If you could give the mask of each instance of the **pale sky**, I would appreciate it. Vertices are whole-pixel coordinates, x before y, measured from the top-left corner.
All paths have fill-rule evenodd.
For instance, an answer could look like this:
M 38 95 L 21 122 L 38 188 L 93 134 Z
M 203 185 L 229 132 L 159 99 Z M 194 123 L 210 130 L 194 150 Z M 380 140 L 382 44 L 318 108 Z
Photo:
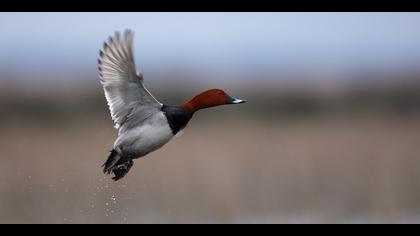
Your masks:
M 302 68 L 323 67 L 340 69 L 359 68 L 419 67 L 420 63 L 420 13 L 414 13 L 0 13 L 0 70 L 19 67 L 19 73 L 41 73 L 49 70 L 70 73 L 75 70 L 84 70 L 96 72 L 96 57 L 103 41 L 116 30 L 122 30 L 129 28 L 135 31 L 135 55 L 137 64 L 143 69 L 151 72 L 174 66 L 212 71 L 222 71 L 298 70 Z

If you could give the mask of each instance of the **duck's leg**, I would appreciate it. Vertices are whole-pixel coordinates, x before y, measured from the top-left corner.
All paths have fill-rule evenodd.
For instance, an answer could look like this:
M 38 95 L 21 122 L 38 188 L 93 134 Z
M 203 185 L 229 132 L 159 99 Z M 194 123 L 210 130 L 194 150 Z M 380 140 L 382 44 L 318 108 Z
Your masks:
M 116 181 L 124 177 L 129 171 L 133 165 L 134 164 L 132 159 L 129 159 L 129 160 L 113 169 L 112 172 L 113 172 L 115 176 L 112 178 L 115 182 Z
M 107 160 L 103 165 L 103 172 L 109 174 L 111 173 L 112 169 L 116 167 L 121 160 L 122 156 L 121 153 L 122 153 L 120 149 L 118 148 L 111 150 L 110 154 L 107 159 Z

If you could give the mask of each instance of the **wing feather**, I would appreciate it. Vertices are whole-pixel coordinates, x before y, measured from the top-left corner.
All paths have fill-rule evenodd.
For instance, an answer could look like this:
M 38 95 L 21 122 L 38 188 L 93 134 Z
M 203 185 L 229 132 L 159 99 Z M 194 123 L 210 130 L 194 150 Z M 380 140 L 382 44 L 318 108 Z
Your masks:
M 133 54 L 133 32 L 127 29 L 122 37 L 118 31 L 104 43 L 102 48 L 99 53 L 98 66 L 100 81 L 103 87 L 105 95 L 115 127 L 119 128 L 123 126 L 128 127 L 134 126 L 142 121 L 161 108 L 162 104 L 155 99 L 145 87 L 143 83 L 143 75 L 136 71 Z

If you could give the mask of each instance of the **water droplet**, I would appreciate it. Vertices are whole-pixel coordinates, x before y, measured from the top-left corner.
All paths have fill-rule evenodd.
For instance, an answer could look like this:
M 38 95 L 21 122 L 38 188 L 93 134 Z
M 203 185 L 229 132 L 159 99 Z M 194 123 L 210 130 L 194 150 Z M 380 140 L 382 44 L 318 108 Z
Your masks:
M 116 204 L 116 200 L 117 200 L 115 195 L 113 195 L 111 196 L 111 200 L 112 200 L 114 204 Z

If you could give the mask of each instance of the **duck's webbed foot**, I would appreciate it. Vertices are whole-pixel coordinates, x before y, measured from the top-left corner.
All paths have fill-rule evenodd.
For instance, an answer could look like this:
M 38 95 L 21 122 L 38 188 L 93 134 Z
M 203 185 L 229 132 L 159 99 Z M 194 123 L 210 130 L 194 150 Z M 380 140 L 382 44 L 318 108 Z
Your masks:
M 133 160 L 130 159 L 124 163 L 117 166 L 111 171 L 113 172 L 115 176 L 112 178 L 115 182 L 116 181 L 122 178 L 128 173 L 130 169 L 133 165 Z

